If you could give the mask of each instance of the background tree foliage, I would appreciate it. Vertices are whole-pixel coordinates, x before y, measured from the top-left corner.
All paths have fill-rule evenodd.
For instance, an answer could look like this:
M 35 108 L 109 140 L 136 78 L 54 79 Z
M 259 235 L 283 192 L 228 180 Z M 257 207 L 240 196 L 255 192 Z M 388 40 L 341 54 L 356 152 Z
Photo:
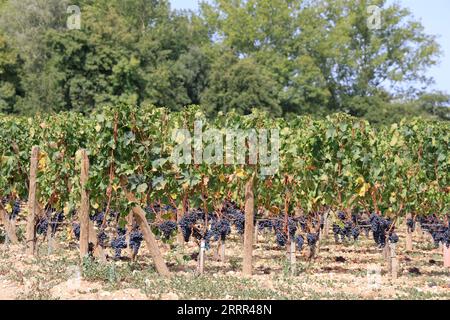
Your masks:
M 254 108 L 259 108 L 278 116 L 290 117 L 296 114 L 310 114 L 321 116 L 336 112 L 345 112 L 380 124 L 391 122 L 405 116 L 418 116 L 449 119 L 449 97 L 447 93 L 426 91 L 427 86 L 434 81 L 426 76 L 427 69 L 437 63 L 441 52 L 435 37 L 425 33 L 422 25 L 413 19 L 410 12 L 397 4 L 389 5 L 383 0 L 339 0 L 335 1 L 307 0 L 219 0 L 203 3 L 199 13 L 172 10 L 167 0 L 81 0 L 76 2 L 82 13 L 82 30 L 67 30 L 66 25 L 68 0 L 2 0 L 0 4 L 0 111 L 7 113 L 33 114 L 38 111 L 49 112 L 76 110 L 86 114 L 103 105 L 121 103 L 142 105 L 148 103 L 179 110 L 190 104 L 201 104 L 210 115 L 233 109 L 246 115 Z M 367 25 L 367 7 L 374 4 L 383 8 L 381 30 L 370 30 Z

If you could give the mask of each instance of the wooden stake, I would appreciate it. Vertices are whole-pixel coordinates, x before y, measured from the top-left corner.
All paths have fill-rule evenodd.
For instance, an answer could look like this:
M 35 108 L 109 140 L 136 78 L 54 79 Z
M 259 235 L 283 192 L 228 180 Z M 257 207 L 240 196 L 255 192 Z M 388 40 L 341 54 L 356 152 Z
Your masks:
M 444 267 L 446 268 L 450 268 L 450 247 L 447 247 L 447 245 L 444 245 L 444 254 L 443 252 L 444 258 Z
M 177 224 L 179 223 L 182 218 L 186 213 L 185 202 L 187 201 L 186 198 L 186 194 L 182 202 L 182 207 L 181 211 L 178 207 L 176 210 L 177 216 Z M 178 245 L 182 248 L 183 248 L 185 243 L 182 231 L 181 232 L 181 228 L 178 224 L 177 241 Z
M 245 219 L 244 242 L 243 272 L 244 275 L 252 275 L 252 253 L 253 249 L 254 219 L 255 202 L 254 199 L 254 182 L 255 174 L 253 174 L 247 184 L 245 188 Z
M 411 251 L 413 250 L 412 237 L 412 232 L 409 230 L 407 230 L 406 241 L 406 249 L 407 251 Z
M 14 225 L 12 221 L 10 221 L 6 211 L 0 203 L 0 220 L 3 224 L 5 229 L 6 235 L 5 244 L 7 239 L 9 241 L 13 244 L 17 244 L 18 243 L 18 239 L 16 234 Z
M 199 262 L 199 274 L 202 275 L 203 275 L 204 271 L 204 267 L 205 253 L 205 240 L 202 239 L 200 243 L 200 249 L 199 256 L 198 260 L 199 258 L 198 264 Z
M 170 276 L 170 273 L 166 265 L 162 255 L 158 247 L 158 244 L 153 233 L 150 228 L 147 221 L 145 212 L 139 205 L 135 205 L 132 209 L 137 223 L 139 226 L 148 247 L 150 253 L 155 264 L 156 269 L 159 274 L 163 276 Z M 127 191 L 126 196 L 128 201 L 131 202 L 136 203 L 138 202 L 135 196 L 131 193 Z M 126 184 L 122 184 L 123 188 Z
M 291 273 L 294 277 L 296 274 L 296 249 L 295 242 L 291 240 L 290 247 L 290 259 L 291 269 Z
M 80 228 L 80 259 L 83 260 L 89 253 L 89 196 L 86 187 L 89 177 L 89 161 L 86 150 L 80 150 L 81 158 L 81 175 L 80 179 L 81 189 L 81 203 L 79 212 Z
M 420 241 L 423 241 L 424 237 L 424 232 L 422 228 L 420 223 L 417 223 L 416 226 L 415 230 L 416 228 L 417 233 L 419 236 Z
M 94 225 L 92 221 L 89 221 L 89 242 L 91 242 L 94 246 L 94 256 L 102 262 L 106 262 L 106 256 L 102 247 L 99 245 L 97 232 L 95 230 Z
M 134 221 L 133 212 L 132 209 L 126 218 L 127 223 L 126 228 L 126 241 L 129 255 L 134 259 L 134 254 L 133 250 L 130 245 L 130 238 L 133 227 Z
M 398 278 L 398 260 L 396 256 L 396 244 L 389 244 L 390 252 L 390 260 L 389 267 L 391 275 L 394 280 Z
M 53 243 L 52 228 L 50 223 L 51 219 L 51 217 L 48 217 L 47 235 L 48 251 L 48 255 L 51 255 L 53 252 Z
M 225 241 L 223 240 L 221 240 L 221 260 L 222 264 L 225 264 Z
M 315 258 L 316 254 L 316 245 L 312 245 L 314 246 L 309 246 L 309 252 L 308 259 L 311 260 Z
M 385 261 L 389 262 L 390 256 L 390 251 L 389 244 L 386 243 L 386 244 L 383 249 L 382 254 Z
M 29 185 L 28 208 L 28 214 L 26 232 L 26 243 L 27 247 L 26 252 L 29 255 L 34 255 L 36 250 L 36 214 L 37 210 L 36 193 L 36 181 L 38 165 L 39 147 L 35 146 L 32 149 L 30 163 L 30 178 Z
M 329 217 L 328 219 L 329 213 L 330 211 L 328 210 L 324 215 L 324 228 L 322 233 L 321 231 L 321 236 L 323 232 L 323 239 L 327 239 L 329 234 Z

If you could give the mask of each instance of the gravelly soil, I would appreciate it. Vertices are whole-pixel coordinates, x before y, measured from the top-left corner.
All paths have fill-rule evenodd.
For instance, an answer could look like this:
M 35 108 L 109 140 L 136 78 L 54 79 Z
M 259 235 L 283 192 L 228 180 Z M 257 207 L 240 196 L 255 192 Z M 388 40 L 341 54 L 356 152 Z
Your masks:
M 0 243 L 0 300 L 11 299 L 166 299 L 354 299 L 450 299 L 450 270 L 444 268 L 441 250 L 433 247 L 430 237 L 414 233 L 414 252 L 406 252 L 404 245 L 404 229 L 398 234 L 401 238 L 397 251 L 399 262 L 399 278 L 393 281 L 387 272 L 387 265 L 380 250 L 375 247 L 373 241 L 363 236 L 357 243 L 335 244 L 331 237 L 322 241 L 316 258 L 308 262 L 308 248 L 297 254 L 296 274 L 292 276 L 285 249 L 280 249 L 275 245 L 273 236 L 260 236 L 254 252 L 254 276 L 250 278 L 240 275 L 242 259 L 242 243 L 240 237 L 235 236 L 227 242 L 225 263 L 215 260 L 215 245 L 207 254 L 204 276 L 197 276 L 195 254 L 199 250 L 195 243 L 185 245 L 183 249 L 174 245 L 159 243 L 174 278 L 166 279 L 160 278 L 153 268 L 151 259 L 144 245 L 139 254 L 137 262 L 125 261 L 109 261 L 105 264 L 87 262 L 81 267 L 77 257 L 76 245 L 59 238 L 58 249 L 48 256 L 46 243 L 40 243 L 38 258 L 32 258 L 25 255 L 23 246 L 8 246 Z

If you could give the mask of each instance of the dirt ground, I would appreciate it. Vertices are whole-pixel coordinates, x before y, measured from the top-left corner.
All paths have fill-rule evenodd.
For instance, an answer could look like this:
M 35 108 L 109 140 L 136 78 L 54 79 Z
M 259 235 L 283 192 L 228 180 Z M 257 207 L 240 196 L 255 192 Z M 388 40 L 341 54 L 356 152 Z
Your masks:
M 401 229 L 397 253 L 399 261 L 399 277 L 393 281 L 387 271 L 387 265 L 380 250 L 376 248 L 372 240 L 362 235 L 357 243 L 335 244 L 331 232 L 328 238 L 321 241 L 319 252 L 314 260 L 307 261 L 308 247 L 298 254 L 294 276 L 285 249 L 277 248 L 273 235 L 259 235 L 254 252 L 254 277 L 245 277 L 240 274 L 242 259 L 242 239 L 234 235 L 226 244 L 226 263 L 215 260 L 215 243 L 207 253 L 204 275 L 200 276 L 196 273 L 197 266 L 196 255 L 198 248 L 195 243 L 180 246 L 159 242 L 167 262 L 174 276 L 168 279 L 161 278 L 156 273 L 144 243 L 136 261 L 109 261 L 103 264 L 92 261 L 79 264 L 76 243 L 70 243 L 62 236 L 52 254 L 48 254 L 47 242 L 40 242 L 38 257 L 27 257 L 23 246 L 11 246 L 0 243 L 0 300 L 17 299 L 92 299 L 96 300 L 147 299 L 177 300 L 182 299 L 289 299 L 301 300 L 308 299 L 418 299 L 422 300 L 437 299 L 450 300 L 450 269 L 443 268 L 443 257 L 440 249 L 436 249 L 427 235 L 414 234 L 414 251 L 406 252 L 404 243 L 405 235 Z

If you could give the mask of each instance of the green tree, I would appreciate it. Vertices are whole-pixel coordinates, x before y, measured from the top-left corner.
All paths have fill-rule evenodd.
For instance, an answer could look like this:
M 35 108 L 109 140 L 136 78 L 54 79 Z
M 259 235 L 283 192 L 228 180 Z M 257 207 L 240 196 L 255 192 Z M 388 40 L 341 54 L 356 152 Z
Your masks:
M 273 80 L 273 76 L 267 69 L 262 66 L 257 64 L 253 58 L 244 58 L 240 59 L 236 57 L 230 52 L 225 52 L 222 56 L 217 59 L 212 66 L 212 70 L 209 76 L 208 86 L 202 95 L 202 103 L 209 113 L 224 112 L 235 110 L 241 114 L 249 114 L 255 107 L 269 112 L 273 115 L 277 116 L 282 113 L 278 97 L 279 93 L 278 84 Z
M 0 33 L 0 112 L 9 113 L 15 113 L 16 111 L 15 106 L 17 99 L 23 96 L 23 91 L 20 78 L 22 61 L 19 57 L 17 52 L 11 48 L 7 42 L 5 37 Z
M 371 1 L 361 0 L 314 1 L 294 0 L 216 0 L 211 4 L 202 4 L 202 12 L 212 29 L 210 32 L 238 56 L 252 56 L 257 63 L 269 69 L 277 76 L 273 77 L 283 89 L 281 104 L 285 113 L 324 112 L 346 111 L 355 115 L 363 116 L 368 110 L 362 110 L 358 102 L 361 97 L 391 98 L 400 93 L 405 87 L 414 89 L 414 84 L 428 83 L 432 80 L 425 76 L 426 69 L 435 64 L 440 52 L 435 37 L 425 33 L 422 25 L 411 17 L 411 13 L 397 4 L 388 5 L 384 0 Z M 369 16 L 367 9 L 369 5 L 376 5 L 382 8 L 382 18 L 381 29 L 371 30 L 367 23 Z

